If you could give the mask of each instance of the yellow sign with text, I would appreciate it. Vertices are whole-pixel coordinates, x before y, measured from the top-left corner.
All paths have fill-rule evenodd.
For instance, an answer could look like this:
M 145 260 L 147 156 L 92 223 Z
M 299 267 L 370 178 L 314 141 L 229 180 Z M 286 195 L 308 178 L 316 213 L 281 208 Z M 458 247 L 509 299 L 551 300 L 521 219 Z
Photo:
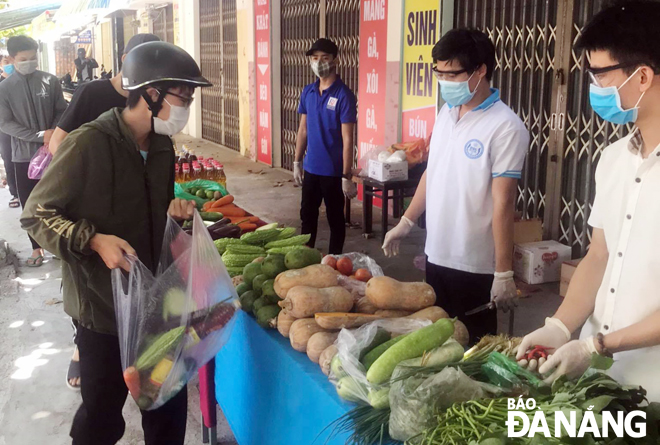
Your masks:
M 403 51 L 402 112 L 428 107 L 435 107 L 438 84 L 432 72 L 432 48 L 440 37 L 440 0 L 405 0 L 404 16 Z

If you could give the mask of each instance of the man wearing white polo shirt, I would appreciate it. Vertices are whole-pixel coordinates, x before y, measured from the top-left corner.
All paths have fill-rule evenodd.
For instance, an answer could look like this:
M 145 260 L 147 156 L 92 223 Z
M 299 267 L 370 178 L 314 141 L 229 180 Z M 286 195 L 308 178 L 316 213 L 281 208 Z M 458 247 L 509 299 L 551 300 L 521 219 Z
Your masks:
M 529 142 L 529 133 L 518 116 L 500 100 L 498 90 L 489 87 L 495 63 L 495 50 L 487 35 L 477 30 L 455 29 L 446 33 L 433 49 L 434 71 L 439 82 L 444 105 L 437 116 L 431 141 L 428 167 L 409 207 L 399 224 L 387 233 L 383 247 L 387 256 L 397 255 L 400 241 L 408 234 L 418 218 L 426 211 L 427 237 L 425 251 L 427 256 L 426 277 L 438 296 L 437 303 L 453 317 L 458 317 L 468 328 L 471 344 L 484 335 L 497 333 L 497 316 L 495 306 L 506 311 L 513 303 L 517 293 L 512 270 L 514 203 L 517 187 Z M 490 303 L 492 307 L 470 315 L 465 314 Z
M 656 372 L 660 357 L 660 228 L 660 70 L 660 4 L 656 2 L 629 2 L 601 11 L 584 29 L 577 47 L 587 52 L 590 68 L 590 102 L 595 112 L 605 120 L 618 124 L 634 123 L 636 127 L 631 134 L 612 144 L 602 152 L 596 172 L 596 194 L 589 221 L 593 232 L 589 251 L 576 270 L 563 303 L 553 317 L 546 320 L 545 326 L 525 336 L 517 354 L 520 359 L 528 348 L 538 344 L 555 348 L 555 352 L 539 370 L 549 383 L 562 375 L 579 376 L 588 368 L 593 354 L 613 355 L 616 360 L 609 373 L 623 384 L 644 386 L 649 401 L 660 402 L 660 382 Z M 580 340 L 570 341 L 571 334 L 581 328 Z

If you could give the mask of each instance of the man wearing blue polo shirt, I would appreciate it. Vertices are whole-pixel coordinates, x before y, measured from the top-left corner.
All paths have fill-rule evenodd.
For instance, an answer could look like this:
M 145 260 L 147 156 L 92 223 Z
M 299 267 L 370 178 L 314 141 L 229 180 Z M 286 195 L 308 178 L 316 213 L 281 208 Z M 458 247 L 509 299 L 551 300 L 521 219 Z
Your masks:
M 471 343 L 475 343 L 483 335 L 497 333 L 497 316 L 494 306 L 507 311 L 514 303 L 517 292 L 512 271 L 514 204 L 517 188 L 529 142 L 529 133 L 520 118 L 499 99 L 499 92 L 489 87 L 495 63 L 495 49 L 487 36 L 478 30 L 456 29 L 447 33 L 433 48 L 434 71 L 439 82 L 445 104 L 438 114 L 431 139 L 429 162 L 412 202 L 399 224 L 387 234 L 383 248 L 388 256 L 397 254 L 400 240 L 408 234 L 418 218 L 426 211 L 427 237 L 425 251 L 427 258 L 426 272 L 427 282 L 432 285 L 438 297 L 437 303 L 453 317 L 458 317 L 468 328 Z
M 316 41 L 306 54 L 310 59 L 311 69 L 318 78 L 316 82 L 305 87 L 302 93 L 298 112 L 301 116 L 297 137 L 294 167 L 294 178 L 297 185 L 302 186 L 301 218 L 302 224 L 301 233 L 311 235 L 308 245 L 314 247 L 316 238 L 320 204 L 325 201 L 327 218 L 330 228 L 329 254 L 338 254 L 342 252 L 345 237 L 344 202 L 345 198 L 352 199 L 356 194 L 356 185 L 350 180 L 353 163 L 353 137 L 357 114 L 355 96 L 336 73 L 336 61 L 338 49 L 334 42 L 324 38 Z M 304 156 L 304 174 L 302 162 Z

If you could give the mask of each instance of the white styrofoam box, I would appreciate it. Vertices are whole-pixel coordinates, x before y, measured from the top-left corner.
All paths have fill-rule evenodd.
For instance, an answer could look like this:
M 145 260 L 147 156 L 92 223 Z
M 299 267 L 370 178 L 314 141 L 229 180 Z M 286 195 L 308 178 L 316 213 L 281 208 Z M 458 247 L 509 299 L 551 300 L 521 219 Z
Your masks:
M 408 165 L 407 161 L 394 163 L 382 162 L 372 159 L 369 162 L 369 177 L 378 181 L 401 180 L 408 180 Z
M 523 281 L 529 284 L 539 284 L 560 281 L 561 275 L 561 266 L 563 262 L 571 260 L 572 250 L 569 246 L 564 245 L 555 241 L 542 241 L 515 245 L 513 266 L 515 275 Z

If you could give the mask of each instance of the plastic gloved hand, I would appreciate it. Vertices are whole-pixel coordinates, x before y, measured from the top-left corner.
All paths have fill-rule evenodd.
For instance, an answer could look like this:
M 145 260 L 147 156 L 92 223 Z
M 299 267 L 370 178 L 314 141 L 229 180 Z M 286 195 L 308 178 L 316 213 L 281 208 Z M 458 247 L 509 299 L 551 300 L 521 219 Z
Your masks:
M 594 341 L 593 336 L 583 340 L 574 340 L 567 343 L 558 349 L 555 353 L 551 355 L 543 365 L 539 367 L 539 373 L 544 375 L 554 370 L 552 374 L 544 379 L 545 383 L 552 384 L 555 380 L 564 375 L 571 379 L 580 377 L 589 367 L 591 363 L 591 358 L 594 353 L 598 353 Z
M 351 199 L 353 199 L 356 195 L 357 197 L 357 185 L 352 181 L 346 178 L 342 178 L 342 189 L 344 194 L 346 198 Z
M 301 164 L 301 162 L 294 162 L 294 181 L 296 185 L 301 186 L 302 186 L 303 180 L 303 172 Z
M 496 272 L 495 275 L 491 290 L 491 301 L 495 304 L 497 308 L 506 312 L 516 306 L 517 290 L 513 277 L 515 272 L 509 271 L 500 273 Z
M 571 335 L 568 329 L 561 320 L 554 318 L 546 318 L 544 326 L 530 333 L 523 338 L 518 348 L 516 358 L 522 366 L 529 365 L 525 362 L 520 362 L 524 357 L 527 352 L 535 346 L 542 346 L 548 349 L 551 349 L 553 353 L 562 346 L 569 342 Z
M 409 234 L 415 224 L 412 220 L 404 216 L 403 216 L 398 225 L 391 230 L 387 232 L 382 248 L 386 256 L 390 257 L 398 255 L 400 242 L 404 238 Z

